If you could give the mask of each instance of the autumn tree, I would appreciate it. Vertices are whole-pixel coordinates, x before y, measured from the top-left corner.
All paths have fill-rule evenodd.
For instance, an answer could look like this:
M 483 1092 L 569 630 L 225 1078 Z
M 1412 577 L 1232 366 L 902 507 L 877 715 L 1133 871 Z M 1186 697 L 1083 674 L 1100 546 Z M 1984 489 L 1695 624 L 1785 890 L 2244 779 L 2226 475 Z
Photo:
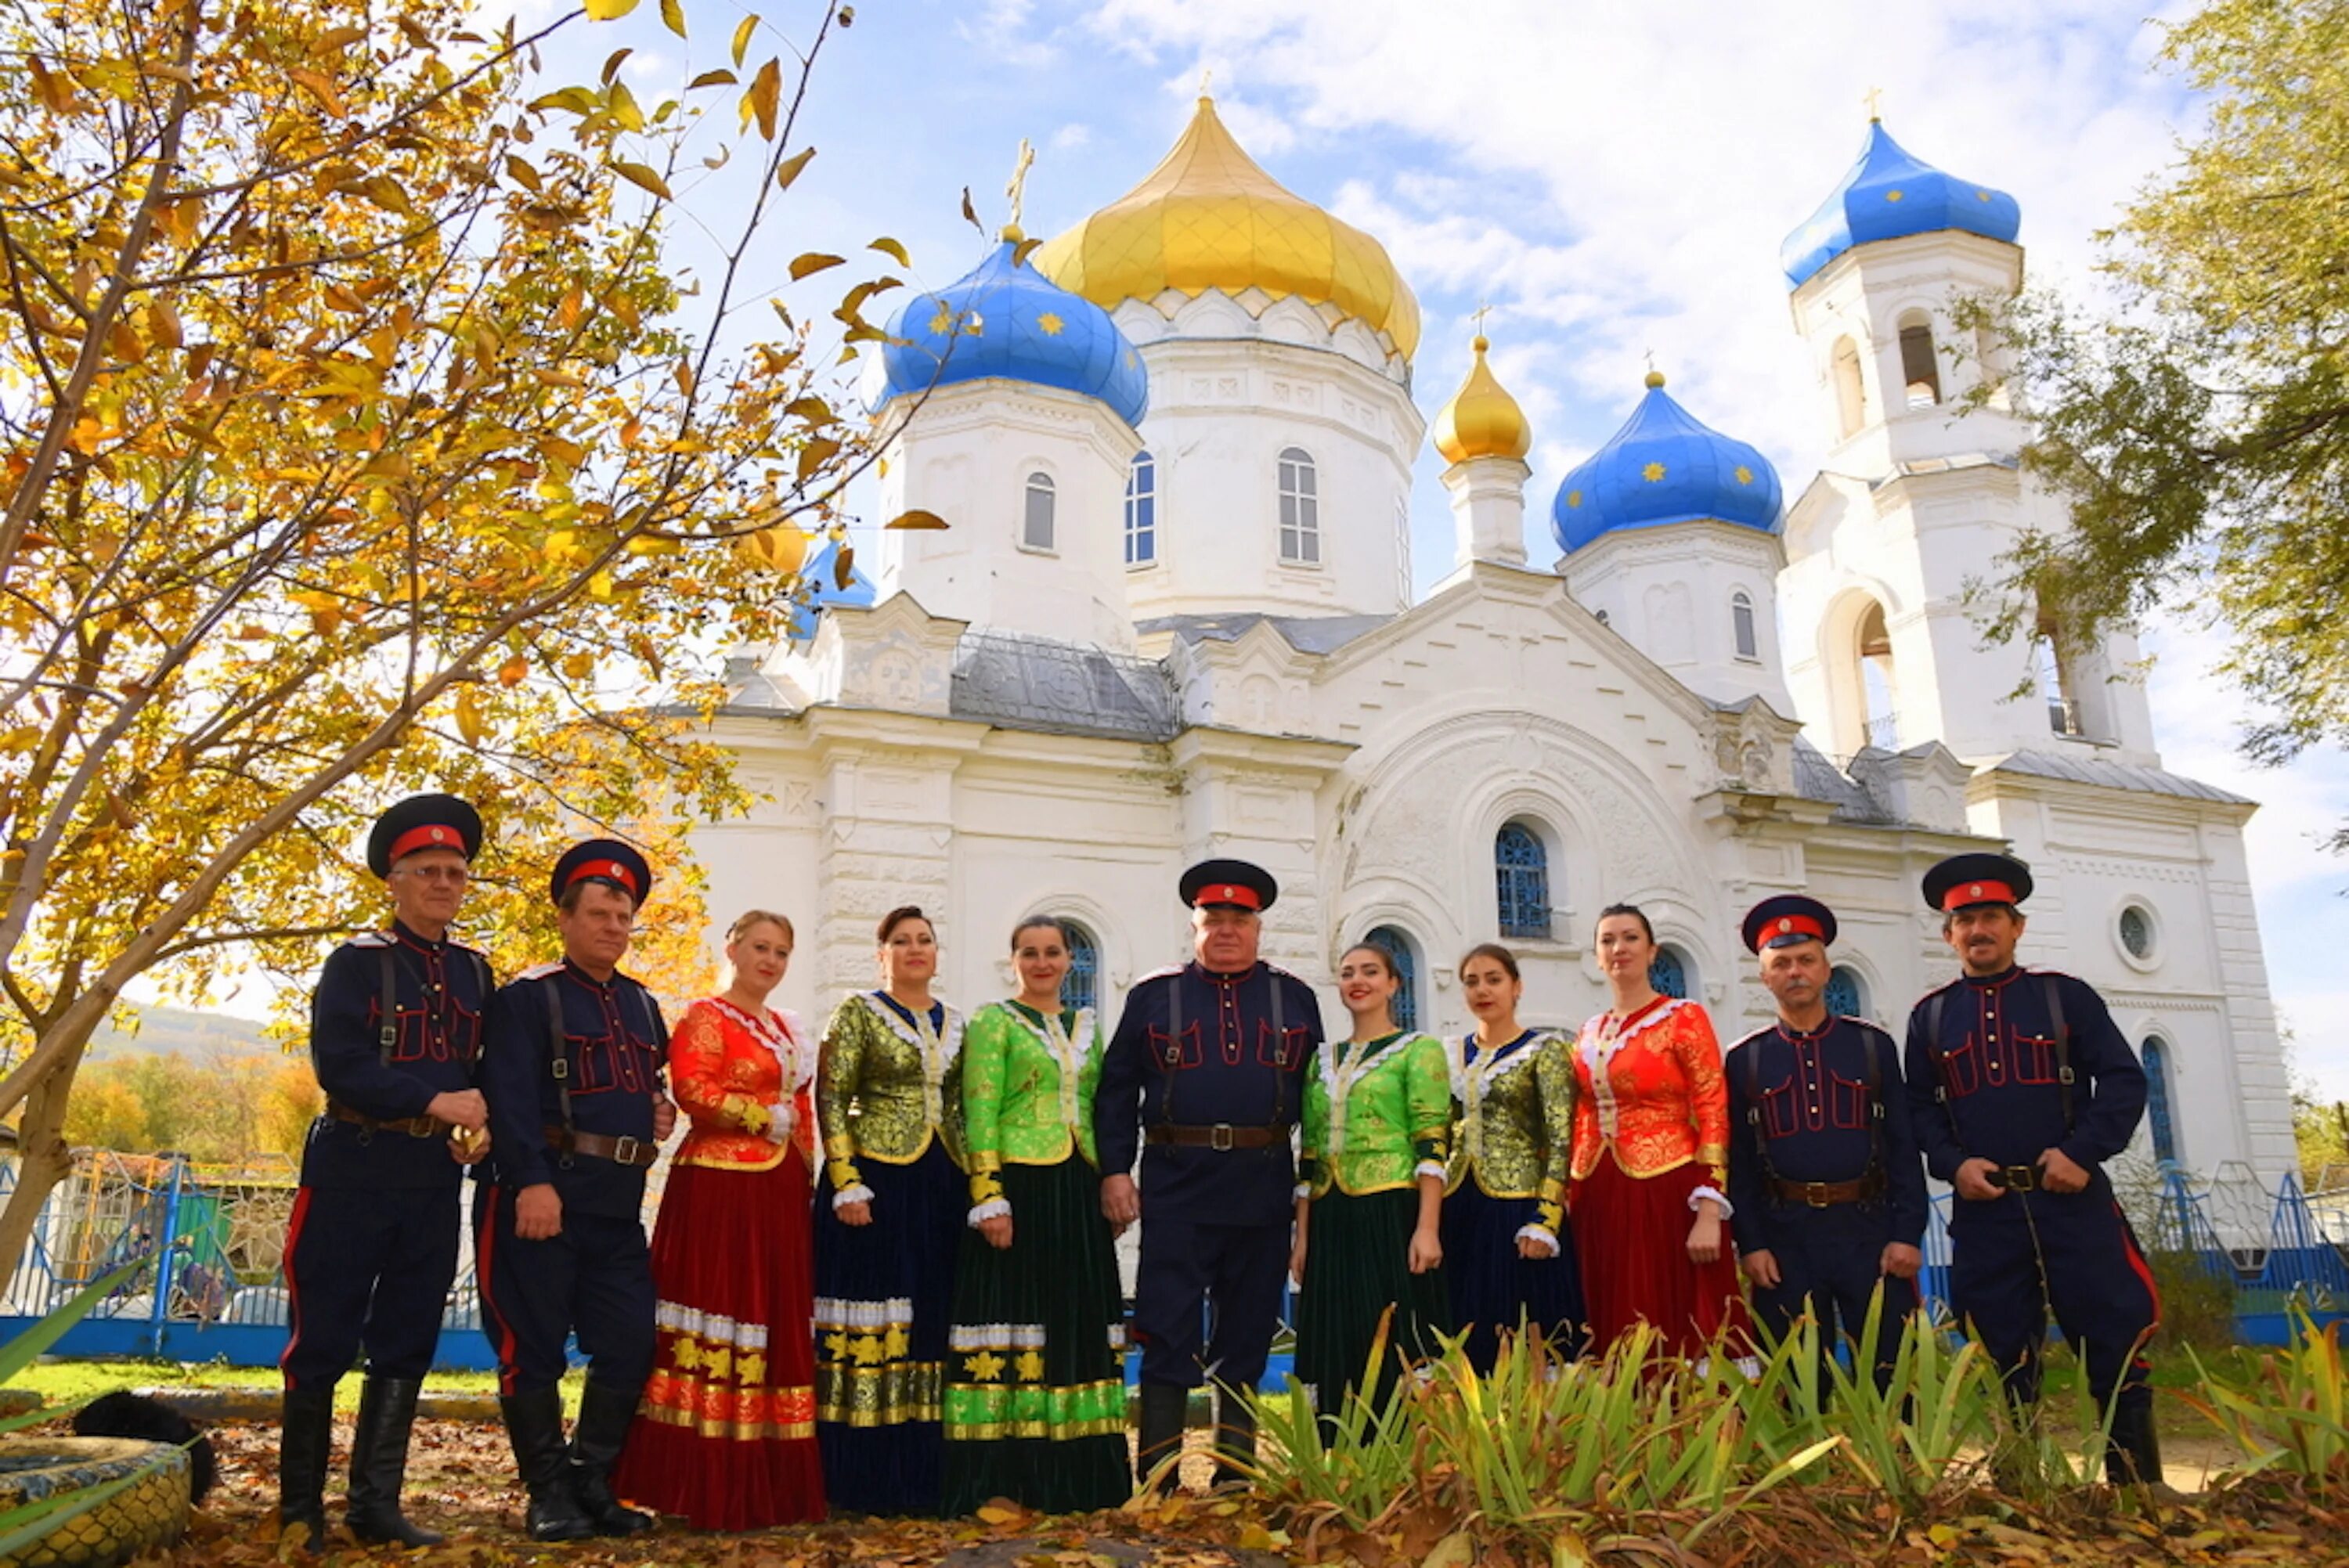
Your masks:
M 19 1181 L 0 1221 L 0 1256 L 14 1257 L 68 1156 L 61 1133 L 83 1047 L 130 980 L 145 975 L 191 995 L 255 955 L 300 972 L 339 934 L 380 921 L 380 893 L 354 859 L 373 810 L 410 788 L 449 788 L 480 801 L 493 828 L 483 897 L 516 923 L 543 907 L 547 850 L 564 831 L 715 816 L 742 804 L 719 755 L 694 736 L 721 695 L 714 666 L 724 645 L 772 642 L 785 617 L 805 531 L 841 529 L 835 499 L 863 453 L 827 402 L 833 344 L 877 337 L 859 309 L 892 278 L 850 288 L 821 345 L 771 290 L 841 261 L 765 233 L 812 150 L 792 129 L 819 53 L 850 13 L 817 6 L 782 28 L 749 18 L 677 96 L 640 102 L 614 57 L 595 82 L 555 88 L 537 77 L 538 49 L 582 12 L 529 32 L 473 32 L 461 0 L 34 0 L 0 22 L 0 1035 L 9 1050 L 0 1114 L 21 1111 Z M 712 265 L 688 292 L 662 253 L 674 213 L 709 180 Z M 597 19 L 626 13 L 636 0 L 589 0 Z M 678 0 L 661 0 L 659 21 L 686 31 Z
M 2037 294 L 1998 314 L 2039 431 L 2023 460 L 2069 498 L 2070 530 L 2030 536 L 2003 563 L 1998 634 L 2033 632 L 2040 602 L 2061 604 L 2067 631 L 2084 634 L 2163 603 L 2209 617 L 2230 635 L 2228 665 L 2265 716 L 2246 736 L 2254 757 L 2278 762 L 2310 746 L 2349 738 L 2349 5 L 2341 0 L 2219 0 L 2168 34 L 2161 60 L 2208 98 L 2208 126 L 2100 241 L 2112 299 L 2101 315 Z

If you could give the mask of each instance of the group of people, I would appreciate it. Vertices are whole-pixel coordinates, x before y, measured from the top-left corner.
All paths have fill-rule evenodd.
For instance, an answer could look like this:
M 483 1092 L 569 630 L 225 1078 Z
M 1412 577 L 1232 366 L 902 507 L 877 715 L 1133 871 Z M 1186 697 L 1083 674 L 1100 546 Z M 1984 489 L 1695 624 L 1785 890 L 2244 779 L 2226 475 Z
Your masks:
M 749 911 L 727 933 L 727 986 L 667 1027 L 650 992 L 619 970 L 653 871 L 629 845 L 595 839 L 560 856 L 550 879 L 564 954 L 497 988 L 481 955 L 449 940 L 483 830 L 462 799 L 429 794 L 386 811 L 368 844 L 394 919 L 332 954 L 316 990 L 311 1048 L 327 1108 L 312 1128 L 285 1257 L 294 1327 L 285 1356 L 280 1522 L 321 1538 L 334 1387 L 365 1346 L 367 1367 L 351 1454 L 347 1523 L 362 1542 L 436 1542 L 399 1505 L 409 1433 L 456 1262 L 464 1177 L 472 1172 L 477 1274 L 532 1537 L 551 1542 L 644 1532 L 657 1513 L 721 1532 L 857 1513 L 962 1513 L 1000 1496 L 1054 1512 L 1102 1508 L 1172 1477 L 1194 1389 L 1215 1391 L 1217 1477 L 1247 1477 L 1256 1455 L 1250 1407 L 1292 1281 L 1298 1378 L 1325 1418 L 1356 1395 L 1376 1398 L 1455 1329 L 1485 1368 L 1508 1335 L 1537 1335 L 1564 1357 L 1602 1351 L 1643 1322 L 1667 1356 L 1738 1355 L 1809 1315 L 1830 1347 L 1878 1313 L 1882 1364 L 1917 1306 L 1928 1171 L 1953 1186 L 1951 1302 L 2027 1403 L 2051 1310 L 2111 1411 L 2111 1479 L 2158 1481 L 2145 1350 L 2159 1302 L 2100 1164 L 2126 1147 L 2145 1105 L 2145 1075 L 2092 987 L 2015 965 L 2031 873 L 2005 855 L 1956 856 L 1923 882 L 1962 973 L 1918 1004 L 1904 1043 L 1826 1006 L 1834 912 L 1800 894 L 1764 899 L 1743 923 L 1779 1017 L 1723 1052 L 1702 1006 L 1654 989 L 1655 933 L 1636 906 L 1602 911 L 1592 943 L 1611 1001 L 1573 1035 L 1523 1025 L 1518 960 L 1495 943 L 1473 947 L 1457 972 L 1475 1027 L 1451 1042 L 1396 1026 L 1400 974 L 1381 946 L 1347 949 L 1335 976 L 1350 1026 L 1332 1037 L 1311 987 L 1257 952 L 1276 880 L 1247 861 L 1211 859 L 1184 873 L 1194 958 L 1134 982 L 1113 1029 L 1066 1003 L 1070 931 L 1040 913 L 1009 934 L 1017 994 L 966 1016 L 936 995 L 938 932 L 918 907 L 893 909 L 876 928 L 877 985 L 845 996 L 818 1037 L 769 1002 L 795 943 L 785 915 Z M 640 1221 L 646 1176 L 681 1111 L 687 1122 L 648 1243 Z M 1121 1296 L 1114 1238 L 1142 1222 L 1131 1316 Z M 559 1386 L 574 1337 L 587 1377 L 567 1437 Z M 1127 1345 L 1140 1348 L 1138 1439 L 1128 1449 Z

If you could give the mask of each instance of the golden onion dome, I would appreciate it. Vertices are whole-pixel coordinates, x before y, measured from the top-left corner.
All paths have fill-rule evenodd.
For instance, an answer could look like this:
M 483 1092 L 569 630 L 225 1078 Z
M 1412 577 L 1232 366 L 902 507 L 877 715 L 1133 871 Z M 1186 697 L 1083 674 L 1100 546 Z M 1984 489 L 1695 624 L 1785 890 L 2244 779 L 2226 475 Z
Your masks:
M 1531 449 L 1530 426 L 1519 404 L 1499 383 L 1485 362 L 1489 341 L 1481 334 L 1473 339 L 1474 363 L 1459 389 L 1439 412 L 1433 427 L 1433 441 L 1438 451 L 1454 464 L 1477 458 L 1497 457 L 1522 459 Z
M 1378 242 L 1285 189 L 1247 155 L 1203 95 L 1191 122 L 1163 161 L 1129 193 L 1039 248 L 1033 266 L 1062 287 L 1111 309 L 1128 297 L 1151 302 L 1171 288 L 1195 297 L 1212 289 L 1235 295 L 1255 287 L 1275 300 L 1291 296 L 1333 307 L 1385 334 L 1394 351 L 1408 360 L 1417 346 L 1421 321 L 1415 298 Z

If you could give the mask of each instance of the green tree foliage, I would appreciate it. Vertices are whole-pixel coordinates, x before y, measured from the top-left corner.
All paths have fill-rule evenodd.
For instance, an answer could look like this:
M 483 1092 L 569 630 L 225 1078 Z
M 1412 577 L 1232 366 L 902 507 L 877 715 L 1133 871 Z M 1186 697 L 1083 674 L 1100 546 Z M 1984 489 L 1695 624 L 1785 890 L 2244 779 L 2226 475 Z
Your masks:
M 2282 761 L 2307 747 L 2349 738 L 2349 5 L 2341 0 L 2219 0 L 2168 34 L 2162 61 L 2208 98 L 2208 124 L 2100 242 L 2114 301 L 2101 316 L 2041 293 L 1994 312 L 2039 431 L 2024 463 L 2070 499 L 2070 531 L 2030 535 L 2003 561 L 1996 636 L 2033 631 L 2040 604 L 2058 605 L 2067 632 L 2081 636 L 2162 603 L 2207 614 L 2230 638 L 2227 667 L 2257 702 L 2246 748 L 2263 761 Z

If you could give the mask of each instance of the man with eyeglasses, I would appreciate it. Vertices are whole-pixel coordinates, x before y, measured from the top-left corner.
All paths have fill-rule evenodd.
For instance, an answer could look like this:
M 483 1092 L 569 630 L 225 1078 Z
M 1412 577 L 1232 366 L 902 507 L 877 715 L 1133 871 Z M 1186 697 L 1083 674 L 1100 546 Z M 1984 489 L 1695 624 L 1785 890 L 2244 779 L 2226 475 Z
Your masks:
M 403 799 L 378 819 L 367 847 L 369 870 L 385 881 L 393 905 L 390 929 L 360 934 L 329 955 L 314 993 L 309 1047 L 326 1108 L 310 1128 L 283 1259 L 293 1328 L 284 1355 L 279 1511 L 281 1537 L 301 1526 L 312 1551 L 325 1541 L 324 1481 L 329 1458 L 335 1387 L 364 1346 L 368 1361 L 350 1458 L 347 1522 L 359 1542 L 429 1547 L 443 1538 L 406 1520 L 398 1503 L 421 1379 L 431 1364 L 458 1255 L 464 1171 L 488 1152 L 486 1101 L 471 1084 L 492 977 L 481 954 L 449 939 L 483 832 L 472 806 L 446 793 Z

